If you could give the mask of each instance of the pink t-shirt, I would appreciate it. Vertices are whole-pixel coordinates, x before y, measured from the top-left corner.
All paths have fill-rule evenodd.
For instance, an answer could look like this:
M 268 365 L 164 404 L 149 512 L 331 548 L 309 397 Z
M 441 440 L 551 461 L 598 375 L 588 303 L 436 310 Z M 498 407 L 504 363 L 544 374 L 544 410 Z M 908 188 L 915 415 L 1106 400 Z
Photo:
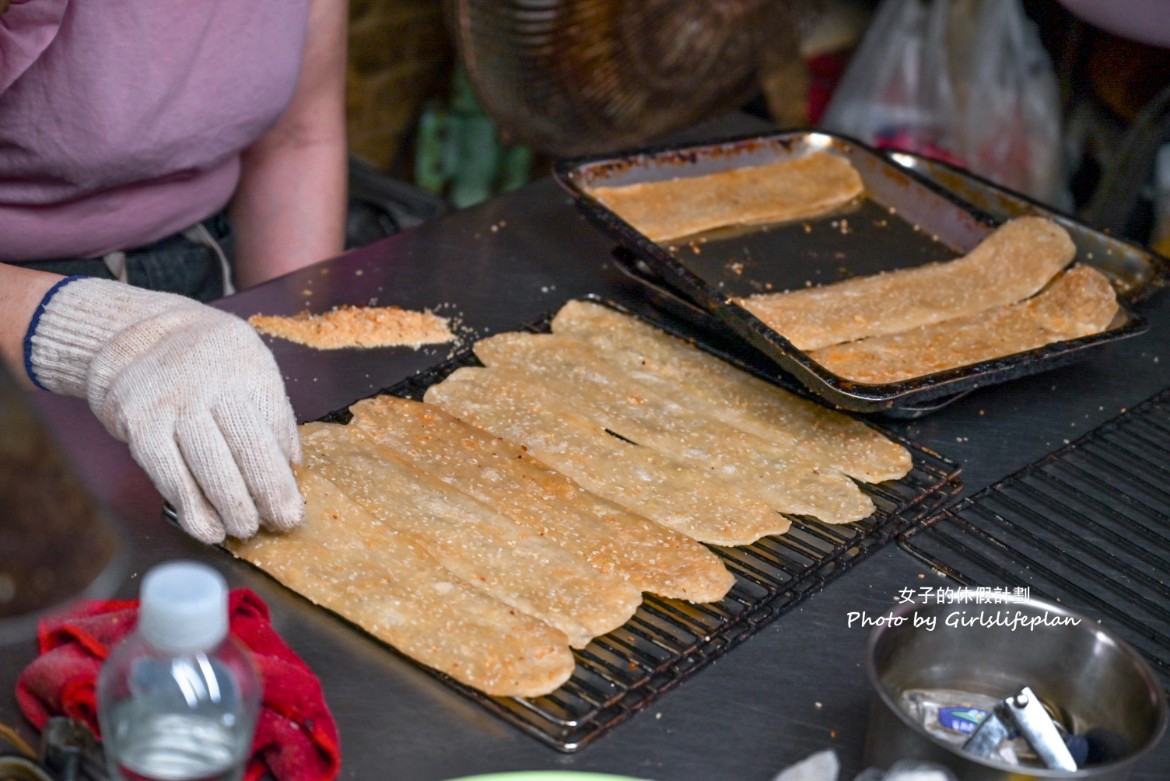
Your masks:
M 179 231 L 218 211 L 227 203 L 239 178 L 239 154 L 277 120 L 294 93 L 304 49 L 309 0 L 15 0 L 0 18 L 0 260 L 15 261 L 63 257 L 90 257 L 145 244 Z

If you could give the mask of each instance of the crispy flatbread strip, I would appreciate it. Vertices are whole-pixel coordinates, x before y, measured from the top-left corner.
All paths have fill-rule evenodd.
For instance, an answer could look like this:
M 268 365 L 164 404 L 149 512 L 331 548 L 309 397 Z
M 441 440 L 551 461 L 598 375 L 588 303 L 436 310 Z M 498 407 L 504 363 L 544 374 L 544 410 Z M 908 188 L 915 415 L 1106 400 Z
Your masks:
M 1099 332 L 1108 327 L 1118 310 L 1117 298 L 1107 278 L 1089 266 L 1078 265 L 1056 279 L 1049 288 L 1027 301 L 905 332 L 826 348 L 811 352 L 809 356 L 836 374 L 863 383 L 894 382 L 992 359 Z
M 749 544 L 764 536 L 786 532 L 791 523 L 761 501 L 728 484 L 707 479 L 706 473 L 643 447 L 618 439 L 565 403 L 560 403 L 535 383 L 514 383 L 505 388 L 493 384 L 486 368 L 465 367 L 428 389 L 424 399 L 499 437 L 521 445 L 536 458 L 568 476 L 589 491 L 702 542 L 724 545 Z
M 442 565 L 474 587 L 565 632 L 574 647 L 584 647 L 593 638 L 626 623 L 641 603 L 641 592 L 619 576 L 599 572 L 583 559 L 530 532 L 480 502 L 413 467 L 410 463 L 353 427 L 313 422 L 300 427 L 306 465 L 333 482 L 388 527 L 413 533 Z
M 382 444 L 406 456 L 421 469 L 467 493 L 542 536 L 585 558 L 597 569 L 626 577 L 638 590 L 696 602 L 713 602 L 725 596 L 735 579 L 714 553 L 685 535 L 627 511 L 588 492 L 568 478 L 534 459 L 521 447 L 494 436 L 451 415 L 436 406 L 391 396 L 380 396 L 353 404 L 351 426 L 359 427 Z
M 678 402 L 715 417 L 742 430 L 755 433 L 779 446 L 793 447 L 852 477 L 872 483 L 901 478 L 913 467 L 909 451 L 862 422 L 791 393 L 752 376 L 662 330 L 598 303 L 571 300 L 563 306 L 552 321 L 552 332 L 575 337 L 589 343 L 606 360 L 661 393 L 670 394 Z
M 620 186 L 593 187 L 588 190 L 591 195 L 653 241 L 664 242 L 721 227 L 755 225 L 819 216 L 847 203 L 863 192 L 863 181 L 848 159 L 824 152 L 813 152 L 802 156 L 757 166 L 748 166 L 710 174 Z
M 247 541 L 229 540 L 230 550 L 313 602 L 335 612 L 415 660 L 492 696 L 536 697 L 554 691 L 572 675 L 575 663 L 565 634 L 478 591 L 442 567 L 412 535 L 387 528 L 326 479 L 308 469 L 298 469 L 297 480 L 306 501 L 306 523 L 295 530 L 278 534 L 263 532 Z
M 761 294 L 734 300 L 801 350 L 809 351 L 835 344 L 894 333 L 977 313 L 1019 301 L 1034 295 L 1073 260 L 1075 247 L 1065 230 L 1055 222 L 1041 217 L 1021 217 L 1003 224 L 966 255 L 954 260 L 901 269 L 790 292 Z
M 766 439 L 725 424 L 653 390 L 610 367 L 584 343 L 569 336 L 510 332 L 483 339 L 475 344 L 475 355 L 512 390 L 514 380 L 528 377 L 539 381 L 541 387 L 615 434 L 696 468 L 707 470 L 712 479 L 723 480 L 768 503 L 776 512 L 814 517 L 828 523 L 847 523 L 867 517 L 875 510 L 871 499 L 849 478 L 796 448 L 775 445 Z

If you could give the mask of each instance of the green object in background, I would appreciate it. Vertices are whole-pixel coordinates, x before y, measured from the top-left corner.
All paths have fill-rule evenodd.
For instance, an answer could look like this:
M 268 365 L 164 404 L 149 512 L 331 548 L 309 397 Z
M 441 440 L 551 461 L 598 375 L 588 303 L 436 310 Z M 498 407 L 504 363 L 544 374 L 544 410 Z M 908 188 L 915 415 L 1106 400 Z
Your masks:
M 494 123 L 483 111 L 474 95 L 463 68 L 457 65 L 453 78 L 452 91 L 448 107 L 435 103 L 427 106 L 420 117 L 415 162 L 415 183 L 427 191 L 444 196 L 458 209 L 486 200 L 491 195 L 520 187 L 528 181 L 534 155 L 524 146 L 506 146 L 501 143 Z

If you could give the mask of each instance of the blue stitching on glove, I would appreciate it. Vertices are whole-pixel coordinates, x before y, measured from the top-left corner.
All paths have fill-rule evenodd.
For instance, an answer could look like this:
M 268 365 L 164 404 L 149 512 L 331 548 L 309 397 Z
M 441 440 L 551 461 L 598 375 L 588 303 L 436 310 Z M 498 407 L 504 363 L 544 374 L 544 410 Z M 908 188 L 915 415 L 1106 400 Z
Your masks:
M 28 376 L 37 388 L 48 390 L 40 382 L 36 376 L 32 366 L 32 338 L 47 305 L 60 289 L 69 283 L 87 277 L 83 275 L 74 275 L 65 278 L 53 285 L 46 293 L 39 304 L 32 317 L 23 341 L 24 365 Z

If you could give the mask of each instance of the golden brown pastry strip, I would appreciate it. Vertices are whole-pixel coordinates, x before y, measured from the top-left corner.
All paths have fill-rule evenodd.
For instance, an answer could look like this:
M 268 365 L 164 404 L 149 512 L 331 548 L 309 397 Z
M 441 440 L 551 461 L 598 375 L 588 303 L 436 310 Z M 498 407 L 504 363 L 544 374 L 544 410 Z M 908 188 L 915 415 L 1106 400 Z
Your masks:
M 306 465 L 337 485 L 387 527 L 412 533 L 443 566 L 476 588 L 563 631 L 574 647 L 584 647 L 592 638 L 616 628 L 631 617 L 641 602 L 641 592 L 620 577 L 595 570 L 585 560 L 528 531 L 494 510 L 421 471 L 355 427 L 311 422 L 300 427 Z
M 455 418 L 434 405 L 390 396 L 380 396 L 353 404 L 351 425 L 361 428 L 380 443 L 406 456 L 419 468 L 473 496 L 537 534 L 585 558 L 594 568 L 626 577 L 639 590 L 696 602 L 713 602 L 724 597 L 734 582 L 733 576 L 713 552 L 688 537 L 603 500 L 530 456 L 524 449 Z
M 565 634 L 475 589 L 442 567 L 413 535 L 388 528 L 329 481 L 311 470 L 301 468 L 296 477 L 306 501 L 306 523 L 297 529 L 279 534 L 264 532 L 245 542 L 233 540 L 227 543 L 234 554 L 258 566 L 293 591 L 351 621 L 409 657 L 489 695 L 529 697 L 550 693 L 566 681 L 576 666 Z
M 711 479 L 724 481 L 764 501 L 777 512 L 814 517 L 828 523 L 848 523 L 871 515 L 875 505 L 851 479 L 798 449 L 775 445 L 766 439 L 725 424 L 693 410 L 609 367 L 585 344 L 568 336 L 507 332 L 477 342 L 474 353 L 512 389 L 514 381 L 528 377 L 538 381 L 545 390 L 615 434 L 683 463 L 707 471 Z
M 899 333 L 830 347 L 811 352 L 809 356 L 836 374 L 859 382 L 872 384 L 893 382 L 968 365 L 1103 331 L 1117 314 L 1118 306 L 1113 289 L 1104 275 L 1088 266 L 1076 266 L 1056 279 L 1050 287 L 1032 299 L 981 313 Z
M 863 481 L 873 483 L 904 477 L 913 466 L 909 451 L 862 422 L 791 393 L 751 375 L 659 329 L 600 304 L 583 301 L 570 301 L 557 313 L 552 323 L 553 333 L 573 336 L 591 345 L 601 357 L 639 381 L 696 411 L 708 414 L 742 430 L 755 433 L 779 446 L 797 449 L 828 466 Z
M 844 205 L 862 193 L 863 181 L 848 159 L 826 152 L 812 152 L 802 156 L 757 166 L 746 166 L 716 173 L 620 186 L 589 187 L 588 193 L 653 241 L 665 242 L 721 227 L 755 225 L 818 216 Z
M 955 260 L 902 269 L 789 292 L 761 294 L 734 300 L 802 351 L 810 351 L 835 344 L 891 334 L 960 317 L 973 316 L 981 312 L 1020 301 L 1036 293 L 1073 260 L 1075 248 L 1065 229 L 1050 220 L 1038 217 L 1022 217 L 1007 222 L 985 238 L 971 252 Z
M 428 389 L 425 399 L 470 423 L 525 447 L 534 457 L 565 474 L 589 491 L 700 541 L 722 545 L 748 544 L 766 535 L 784 533 L 791 523 L 764 503 L 727 483 L 708 479 L 705 472 L 608 434 L 601 426 L 549 394 L 539 384 L 521 381 L 502 383 L 486 369 L 466 367 Z

